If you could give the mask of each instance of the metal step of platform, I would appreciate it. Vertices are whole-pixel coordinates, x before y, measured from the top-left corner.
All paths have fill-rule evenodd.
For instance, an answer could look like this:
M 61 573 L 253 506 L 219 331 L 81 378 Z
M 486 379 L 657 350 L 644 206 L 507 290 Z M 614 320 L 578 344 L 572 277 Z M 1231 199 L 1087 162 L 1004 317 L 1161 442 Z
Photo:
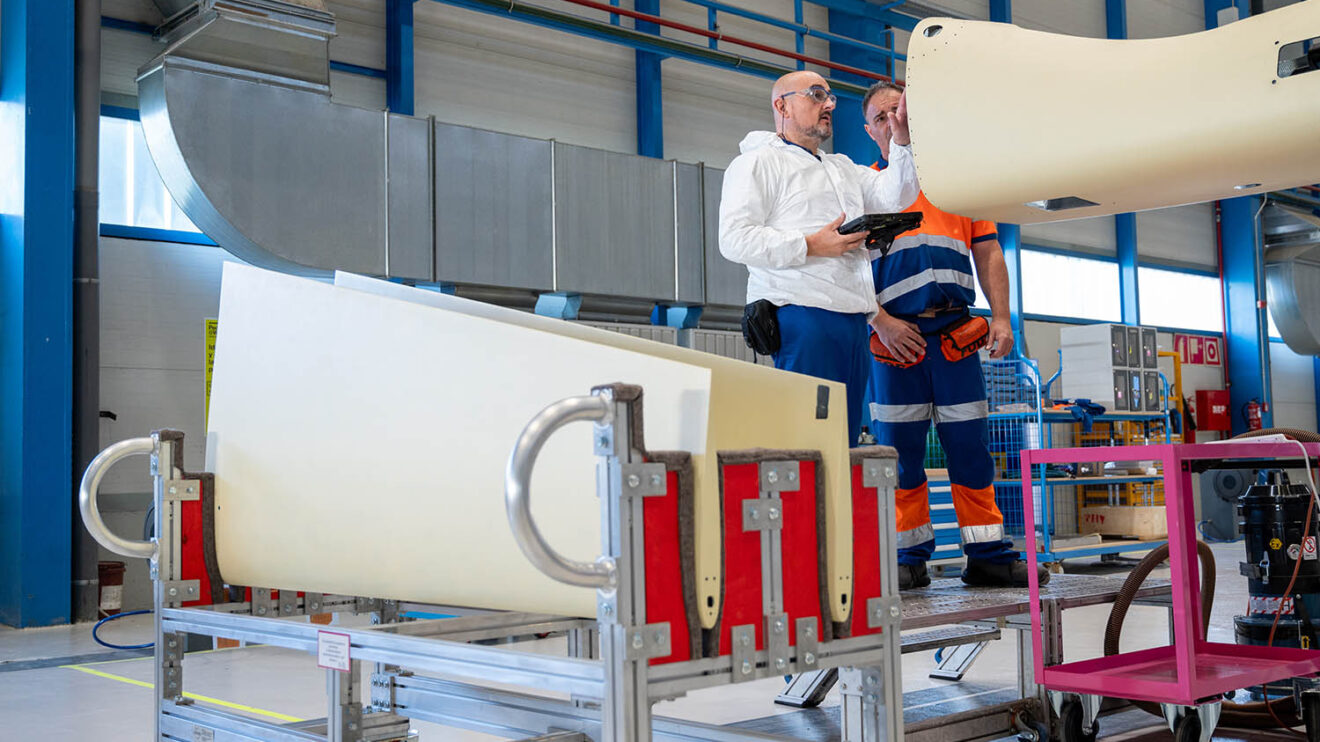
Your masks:
M 999 629 L 974 626 L 952 625 L 937 629 L 916 633 L 904 634 L 901 638 L 901 652 L 905 654 L 967 644 L 979 644 L 1001 638 Z M 824 699 L 837 680 L 837 669 L 828 669 L 799 674 L 793 677 L 785 688 L 775 700 L 775 704 L 806 708 L 818 706 Z
M 901 638 L 901 652 L 905 654 L 938 649 L 951 646 L 992 641 L 1002 637 L 999 629 L 988 628 L 973 626 L 955 625 L 917 633 L 903 634 Z

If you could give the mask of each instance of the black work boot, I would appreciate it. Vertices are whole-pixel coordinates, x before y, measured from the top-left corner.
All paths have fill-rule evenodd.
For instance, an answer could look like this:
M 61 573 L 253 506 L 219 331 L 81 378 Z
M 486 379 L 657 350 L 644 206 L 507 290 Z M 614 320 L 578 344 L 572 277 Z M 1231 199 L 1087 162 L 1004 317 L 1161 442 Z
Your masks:
M 1021 560 L 1004 563 L 996 563 L 968 558 L 961 580 L 969 586 L 980 587 L 1012 587 L 1025 588 L 1029 586 L 1029 567 L 1027 562 Z M 1038 583 L 1043 586 L 1049 582 L 1050 574 L 1044 567 L 1037 567 Z
M 931 582 L 925 563 L 919 563 L 914 565 L 898 564 L 898 585 L 900 590 L 905 590 L 929 586 Z

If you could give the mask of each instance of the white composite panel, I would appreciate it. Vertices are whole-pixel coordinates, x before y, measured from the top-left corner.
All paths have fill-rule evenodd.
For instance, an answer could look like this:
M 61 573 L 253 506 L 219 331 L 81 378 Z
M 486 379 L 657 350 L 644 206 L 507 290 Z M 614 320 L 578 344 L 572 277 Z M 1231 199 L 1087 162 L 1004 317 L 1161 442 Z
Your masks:
M 338 285 L 401 299 L 593 345 L 602 344 L 710 370 L 710 414 L 705 446 L 687 449 L 693 453 L 695 504 L 695 560 L 698 608 L 703 626 L 713 628 L 721 601 L 722 566 L 717 455 L 718 451 L 763 448 L 821 451 L 823 459 L 827 529 L 827 569 L 834 621 L 848 619 L 852 569 L 851 488 L 847 455 L 845 389 L 839 384 L 683 348 L 499 307 L 340 272 L 335 278 Z M 669 414 L 666 407 L 652 398 L 646 405 L 648 426 L 652 416 Z M 817 394 L 825 386 L 831 401 L 821 418 Z M 652 440 L 648 438 L 648 447 L 663 448 Z M 549 358 L 537 360 L 542 365 L 551 362 Z
M 1061 220 L 1203 202 L 1234 195 L 1248 195 L 1311 182 L 1320 170 L 1320 150 L 1314 146 L 1314 121 L 1320 118 L 1320 74 L 1300 74 L 1278 78 L 1278 42 L 1289 44 L 1310 37 L 1320 20 L 1320 3 L 1303 2 L 1200 33 L 1157 39 L 1111 41 L 1030 31 L 1006 24 L 940 19 L 923 21 L 911 39 L 907 72 L 914 156 L 925 194 L 940 208 L 978 218 L 1021 224 Z M 1117 123 L 1096 91 L 1112 89 L 1121 99 L 1126 118 Z M 1046 211 L 1031 205 L 1063 198 L 1066 209 Z M 976 117 L 961 115 L 965 100 L 978 100 Z M 1219 103 L 1224 90 L 1233 90 L 1234 106 L 1227 109 Z M 1012 95 L 984 94 L 1011 85 Z
M 591 386 L 625 380 L 645 386 L 647 444 L 661 450 L 704 450 L 710 372 L 704 368 L 313 281 L 231 264 L 225 266 L 207 445 L 207 468 L 216 475 L 216 549 L 222 574 L 233 583 L 575 615 L 594 615 L 594 591 L 557 584 L 535 570 L 512 540 L 503 500 L 503 467 L 520 430 L 541 408 L 561 398 L 588 393 Z M 532 482 L 533 513 L 548 540 L 572 559 L 590 560 L 599 553 L 600 531 L 589 425 L 578 424 L 553 437 L 541 453 Z

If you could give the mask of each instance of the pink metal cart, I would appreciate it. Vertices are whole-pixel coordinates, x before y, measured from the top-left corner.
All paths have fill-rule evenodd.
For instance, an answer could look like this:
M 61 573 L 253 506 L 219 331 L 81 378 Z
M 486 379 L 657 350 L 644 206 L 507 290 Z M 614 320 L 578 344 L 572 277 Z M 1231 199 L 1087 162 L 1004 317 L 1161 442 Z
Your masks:
M 1222 694 L 1251 686 L 1320 674 L 1320 651 L 1208 642 L 1200 624 L 1199 566 L 1197 559 L 1192 474 L 1208 469 L 1223 468 L 1248 460 L 1262 462 L 1262 466 L 1303 466 L 1300 447 L 1294 443 L 1235 442 L 1211 444 L 1175 444 L 1035 450 L 1024 450 L 1021 455 L 1024 508 L 1029 569 L 1035 672 L 1063 724 L 1065 741 L 1094 739 L 1097 728 L 1095 720 L 1103 696 L 1160 703 L 1178 740 L 1209 740 L 1218 720 Z M 1173 645 L 1063 664 L 1061 648 L 1050 648 L 1055 657 L 1047 657 L 1042 630 L 1042 604 L 1036 572 L 1037 546 L 1033 466 L 1054 463 L 1155 460 L 1162 465 L 1172 577 Z M 1320 444 L 1304 444 L 1313 464 L 1320 459 Z M 1061 662 L 1047 666 L 1047 660 Z

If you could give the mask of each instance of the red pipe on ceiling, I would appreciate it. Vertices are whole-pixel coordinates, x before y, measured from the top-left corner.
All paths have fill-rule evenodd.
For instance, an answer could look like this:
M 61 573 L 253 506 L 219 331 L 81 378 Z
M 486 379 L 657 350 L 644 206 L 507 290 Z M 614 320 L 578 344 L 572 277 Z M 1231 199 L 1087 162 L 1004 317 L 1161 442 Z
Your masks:
M 648 14 L 589 0 L 565 0 L 565 2 L 639 20 L 717 40 L 724 41 L 748 48 L 781 56 L 807 63 L 815 64 L 834 70 L 853 74 L 876 80 L 893 80 L 889 77 L 857 68 L 791 52 L 701 28 L 668 20 L 655 15 Z

